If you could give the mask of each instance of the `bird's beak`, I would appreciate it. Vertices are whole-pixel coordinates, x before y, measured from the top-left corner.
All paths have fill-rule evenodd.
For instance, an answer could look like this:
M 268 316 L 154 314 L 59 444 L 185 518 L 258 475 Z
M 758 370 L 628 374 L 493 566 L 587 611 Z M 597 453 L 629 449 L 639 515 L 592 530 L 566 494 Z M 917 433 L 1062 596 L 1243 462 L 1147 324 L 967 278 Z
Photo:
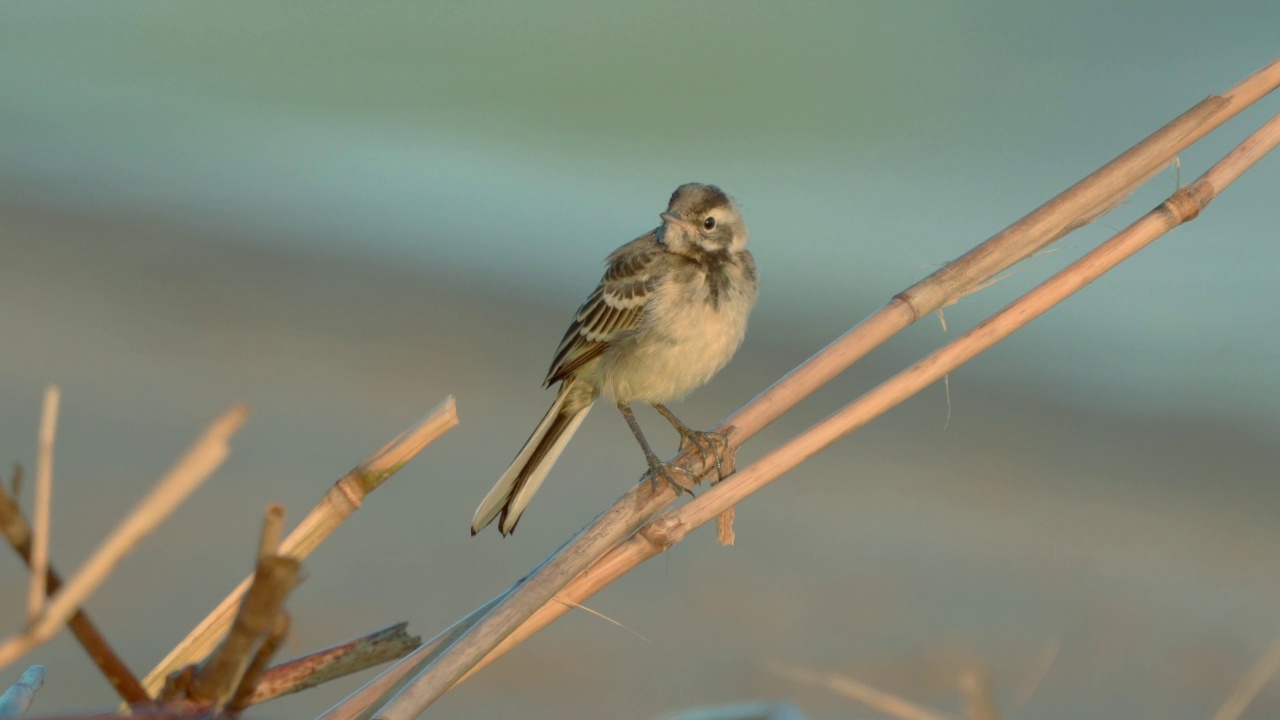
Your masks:
M 660 213 L 660 218 L 663 220 L 664 224 L 674 225 L 687 232 L 694 229 L 692 223 L 681 218 L 670 212 Z

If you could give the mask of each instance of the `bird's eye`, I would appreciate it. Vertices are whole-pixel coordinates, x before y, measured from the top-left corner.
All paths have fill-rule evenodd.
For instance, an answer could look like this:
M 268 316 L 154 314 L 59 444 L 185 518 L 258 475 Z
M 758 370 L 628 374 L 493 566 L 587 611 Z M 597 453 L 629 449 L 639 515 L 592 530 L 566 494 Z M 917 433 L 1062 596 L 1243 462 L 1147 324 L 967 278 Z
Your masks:
M 714 216 L 709 216 L 704 220 L 703 225 L 704 229 L 709 231 L 714 229 L 716 225 L 716 220 Z

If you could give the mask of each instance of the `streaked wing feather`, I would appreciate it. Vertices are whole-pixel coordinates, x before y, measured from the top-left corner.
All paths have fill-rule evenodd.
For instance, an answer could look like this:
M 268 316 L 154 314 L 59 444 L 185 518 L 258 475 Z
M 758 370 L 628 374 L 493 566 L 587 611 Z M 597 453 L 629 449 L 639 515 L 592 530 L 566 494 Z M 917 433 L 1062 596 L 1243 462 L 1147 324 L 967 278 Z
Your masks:
M 558 348 L 546 380 L 546 385 L 565 380 L 587 363 L 601 355 L 617 334 L 639 327 L 654 275 L 653 266 L 665 253 L 652 235 L 646 235 L 618 249 L 608 259 L 609 265 L 600 284 L 579 309 Z

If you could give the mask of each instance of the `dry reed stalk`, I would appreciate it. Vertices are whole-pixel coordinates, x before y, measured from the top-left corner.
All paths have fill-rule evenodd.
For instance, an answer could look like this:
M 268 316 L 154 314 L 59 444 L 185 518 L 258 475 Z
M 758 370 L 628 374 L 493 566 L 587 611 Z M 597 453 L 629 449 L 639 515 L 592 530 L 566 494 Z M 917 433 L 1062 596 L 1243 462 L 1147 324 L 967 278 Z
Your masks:
M 279 553 L 299 560 L 305 559 L 349 517 L 360 508 L 365 498 L 425 447 L 458 424 L 454 398 L 450 396 L 440 403 L 422 419 L 356 467 L 332 486 L 318 503 L 280 545 Z M 153 694 L 163 686 L 165 677 L 176 669 L 208 654 L 223 636 L 232 621 L 239 600 L 248 588 L 252 578 L 246 578 L 167 655 L 143 680 L 143 687 Z
M 112 648 L 84 611 L 80 609 L 73 614 L 67 624 L 70 631 L 124 702 L 131 705 L 150 702 L 151 698 L 143 689 L 133 673 Z M 0 532 L 22 559 L 30 566 L 31 550 L 31 529 L 16 502 L 0 487 Z M 47 593 L 56 593 L 62 585 L 62 579 L 50 563 L 46 571 Z
M 298 692 L 334 679 L 355 673 L 376 665 L 405 656 L 421 645 L 421 638 L 406 634 L 407 623 L 402 622 L 348 642 L 282 663 L 266 671 L 247 701 L 247 705 L 255 705 L 280 696 Z
M 825 688 L 844 696 L 855 700 L 886 714 L 905 720 L 955 720 L 954 718 L 938 711 L 932 710 L 900 697 L 878 689 L 852 678 L 832 673 L 821 673 L 798 667 L 774 664 L 768 667 L 773 673 L 800 683 Z
M 455 642 L 481 618 L 495 607 L 507 594 L 496 597 L 447 629 L 392 666 L 384 671 L 321 715 L 315 720 L 369 720 L 387 698 L 404 687 L 412 677 L 430 664 L 441 651 Z
M 297 584 L 300 564 L 295 558 L 269 556 L 259 559 L 249 590 L 245 594 L 230 631 L 217 649 L 196 672 L 187 690 L 188 697 L 197 704 L 210 706 L 217 713 L 230 701 L 249 667 L 253 655 L 275 626 L 285 598 Z
M 255 653 L 253 658 L 226 707 L 227 714 L 238 717 L 250 704 L 256 688 L 263 677 L 271 659 L 287 638 L 291 624 L 291 618 L 286 609 L 280 608 L 275 615 L 272 625 L 266 637 Z
M 1212 720 L 1237 720 L 1256 697 L 1263 687 L 1280 668 L 1280 639 L 1276 639 L 1269 648 L 1215 714 Z
M 1220 96 L 1211 96 L 1126 152 L 1019 221 L 906 291 L 750 402 L 718 427 L 734 448 L 899 330 L 950 302 L 1071 230 L 1096 218 L 1169 163 L 1180 151 L 1280 85 L 1280 62 L 1276 60 Z M 648 518 L 675 498 L 673 490 L 664 486 L 653 492 L 642 482 L 519 583 L 495 599 L 496 607 L 485 613 L 476 610 L 453 627 L 470 625 L 458 640 L 447 646 L 431 642 L 424 658 L 414 661 L 425 668 L 374 716 L 383 720 L 403 720 L 414 717 L 471 671 L 497 648 L 510 648 L 512 634 L 536 613 L 547 622 L 568 611 L 565 605 L 550 601 L 557 594 L 574 603 L 586 598 L 560 592 L 586 570 L 626 538 L 631 537 Z M 638 536 L 655 553 L 706 520 L 691 514 L 713 506 L 720 515 L 751 492 L 890 407 L 884 392 L 856 411 L 862 414 L 879 402 L 877 411 L 854 424 L 853 418 L 833 417 L 831 424 L 821 424 L 756 464 L 752 487 L 741 474 L 715 485 L 680 510 L 691 510 L 684 516 L 662 518 L 663 526 L 652 526 L 648 541 Z M 630 542 L 634 563 L 650 552 L 635 547 L 635 538 Z M 691 468 L 692 453 L 684 453 L 676 462 Z M 666 541 L 652 532 L 670 533 Z
M 27 622 L 34 622 L 42 611 L 47 593 L 48 545 L 50 529 L 54 447 L 60 398 L 59 388 L 55 385 L 49 385 L 44 393 L 41 421 L 39 426 L 33 513 L 30 568 L 31 572 L 27 609 Z
M 1086 285 L 1173 227 L 1194 218 L 1219 192 L 1280 141 L 1280 116 L 1275 116 L 1193 184 L 1184 187 L 1133 224 L 981 324 L 864 395 L 743 470 L 718 483 L 685 504 L 656 518 L 591 566 L 557 594 L 569 603 L 580 603 L 645 560 L 656 555 L 683 539 L 688 533 L 836 441 L 942 377 Z M 551 602 L 538 609 L 526 623 L 508 635 L 468 676 L 567 612 L 567 604 Z
M 247 419 L 248 408 L 238 403 L 218 417 L 188 451 L 153 488 L 134 509 L 99 546 L 81 568 L 50 601 L 39 618 L 22 633 L 0 644 L 0 669 L 26 652 L 51 638 L 108 576 L 117 563 L 144 537 L 152 531 L 221 465 L 229 453 L 229 439 Z
M 264 514 L 264 520 L 259 543 L 258 557 L 263 558 L 279 554 L 280 539 L 283 533 L 283 525 L 286 511 L 283 505 L 278 503 L 271 503 L 266 508 Z
M 216 714 L 229 707 L 233 715 L 238 709 L 233 703 L 246 700 L 275 650 L 283 640 L 289 626 L 288 617 L 283 608 L 284 600 L 300 581 L 300 561 L 274 554 L 279 542 L 285 511 L 282 505 L 273 502 L 266 507 L 252 582 L 241 603 L 230 630 L 220 645 L 194 673 L 186 689 L 187 698 L 196 703 L 207 706 Z
M 33 665 L 24 672 L 19 681 L 7 689 L 0 697 L 0 718 L 11 718 L 22 717 L 30 709 L 36 693 L 43 685 L 45 677 L 45 667 L 41 665 Z
M 737 443 L 743 442 L 903 328 L 946 305 L 1119 203 L 1141 184 L 1172 162 L 1182 151 L 1280 86 L 1280 59 L 1276 59 L 1219 96 L 1210 96 L 1079 182 L 986 241 L 893 298 L 890 303 L 858 324 L 723 422 L 738 429 Z

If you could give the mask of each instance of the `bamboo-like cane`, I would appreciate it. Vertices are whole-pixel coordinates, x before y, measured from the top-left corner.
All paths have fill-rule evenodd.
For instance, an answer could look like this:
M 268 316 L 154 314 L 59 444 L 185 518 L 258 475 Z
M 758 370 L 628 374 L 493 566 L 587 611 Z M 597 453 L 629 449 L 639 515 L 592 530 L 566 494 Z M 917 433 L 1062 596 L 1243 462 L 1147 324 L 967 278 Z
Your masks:
M 118 562 L 143 538 L 152 531 L 220 466 L 229 453 L 229 439 L 248 417 L 248 408 L 238 403 L 214 420 L 199 439 L 95 551 L 80 570 L 58 592 L 45 607 L 41 616 L 22 633 L 0 644 L 0 669 L 26 652 L 51 638 L 92 592 L 98 588 Z
M 31 572 L 27 610 L 27 622 L 34 622 L 42 611 L 47 592 L 48 546 L 50 527 L 54 447 L 60 396 L 59 388 L 54 384 L 46 388 L 38 437 L 38 448 L 33 513 L 30 566 Z
M 743 442 L 897 332 L 941 308 L 1078 227 L 1100 216 L 1177 157 L 1182 151 L 1280 86 L 1280 58 L 1266 65 L 1224 93 L 1205 99 L 1142 141 L 1012 225 L 898 295 L 887 306 L 874 313 L 724 421 L 724 425 L 737 427 L 736 443 Z
M 365 498 L 425 447 L 459 423 L 454 399 L 451 395 L 440 403 L 422 419 L 360 464 L 335 483 L 318 503 L 280 545 L 280 554 L 303 561 L 349 517 L 360 508 Z M 166 676 L 181 666 L 207 655 L 225 634 L 234 616 L 238 601 L 249 587 L 251 577 L 245 579 L 160 662 L 143 680 L 143 685 L 153 696 L 162 687 Z
M 688 533 L 826 447 L 937 380 L 1081 288 L 1170 229 L 1195 217 L 1218 193 L 1280 141 L 1280 116 L 1274 117 L 1192 185 L 1179 189 L 1172 197 L 1114 237 L 981 324 L 749 466 L 676 509 L 658 517 L 579 576 L 557 595 L 569 603 L 580 603 L 645 560 L 656 555 L 683 539 Z M 568 611 L 569 605 L 554 602 L 544 605 L 523 625 L 510 635 L 471 672 L 478 670 Z
M 904 292 L 725 421 L 719 429 L 735 447 L 895 333 L 951 301 L 1111 207 L 1172 160 L 1182 150 L 1280 84 L 1280 62 L 1276 60 L 1222 95 L 1210 97 L 1029 215 Z M 635 532 L 648 517 L 674 499 L 674 491 L 664 486 L 653 493 L 643 485 L 637 486 L 519 584 L 500 597 L 494 610 L 470 615 L 459 623 L 471 625 L 462 638 L 446 648 L 433 647 L 426 669 L 375 715 L 382 720 L 404 720 L 415 716 L 467 674 L 534 613 L 566 612 L 564 604 L 548 604 L 551 598 L 611 548 Z M 726 511 L 748 493 L 740 472 L 733 482 L 721 482 L 699 496 L 732 498 L 731 502 L 717 504 L 716 514 Z M 808 435 L 806 447 L 790 447 L 789 469 L 850 430 L 826 437 Z M 758 478 L 775 477 L 784 470 L 778 465 L 776 473 L 756 471 Z M 682 508 L 710 506 L 695 500 Z M 682 457 L 686 467 L 693 461 L 688 452 Z M 827 426 L 822 434 L 830 434 L 835 428 Z M 768 457 L 780 461 L 777 451 Z M 669 527 L 676 534 L 682 526 Z

